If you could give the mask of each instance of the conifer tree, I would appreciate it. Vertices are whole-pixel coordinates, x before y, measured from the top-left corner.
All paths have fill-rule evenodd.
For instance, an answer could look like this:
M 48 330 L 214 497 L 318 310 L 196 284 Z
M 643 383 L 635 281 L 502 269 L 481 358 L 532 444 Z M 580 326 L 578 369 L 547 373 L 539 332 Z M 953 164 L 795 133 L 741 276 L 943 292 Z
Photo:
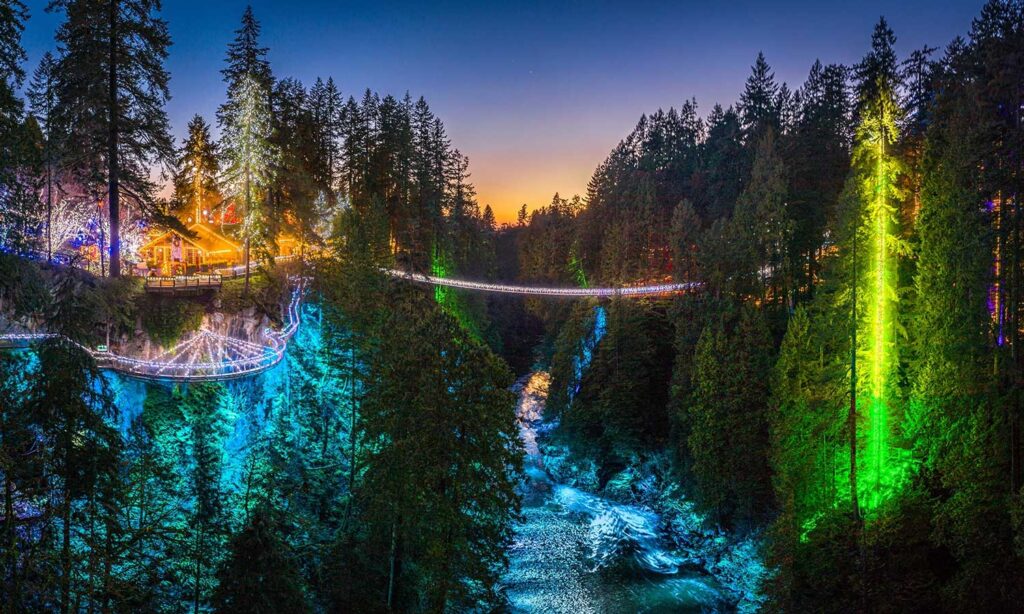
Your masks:
M 309 611 L 302 584 L 293 555 L 279 536 L 277 526 L 268 510 L 260 508 L 254 514 L 243 530 L 231 538 L 228 547 L 228 556 L 217 575 L 218 584 L 214 594 L 214 611 L 223 614 L 269 614 L 286 611 L 299 613 Z
M 888 497 L 899 478 L 890 441 L 898 426 L 893 423 L 901 394 L 897 385 L 897 370 L 900 363 L 897 331 L 900 321 L 898 312 L 899 258 L 909 253 L 899 236 L 899 209 L 903 195 L 898 179 L 903 170 L 895 148 L 899 134 L 898 127 L 903 113 L 895 98 L 898 79 L 893 45 L 895 38 L 883 19 L 879 21 L 872 39 L 872 49 L 858 67 L 858 123 L 853 152 L 853 174 L 858 192 L 860 227 L 854 238 L 860 248 L 851 265 L 863 276 L 855 282 L 864 305 L 853 304 L 853 310 L 862 320 L 856 324 L 858 362 L 865 367 L 855 374 L 859 410 L 866 445 L 860 463 L 859 488 L 866 498 L 861 502 L 869 511 Z
M 267 93 L 256 77 L 247 74 L 242 76 L 239 82 L 228 91 L 232 110 L 230 123 L 225 124 L 221 145 L 226 164 L 224 169 L 223 188 L 226 196 L 243 205 L 241 234 L 245 245 L 245 291 L 249 292 L 250 254 L 254 243 L 261 253 L 265 251 L 269 224 L 266 197 L 272 181 L 272 166 L 277 158 L 277 152 L 269 138 L 272 123 Z
M 719 105 L 715 105 L 707 119 L 708 130 L 707 137 L 702 144 L 701 170 L 704 186 L 699 198 L 695 200 L 695 207 L 707 225 L 716 220 L 729 217 L 732 213 L 735 202 L 742 189 L 749 171 L 748 162 L 749 158 L 742 148 L 744 135 L 739 116 L 732 108 L 724 109 Z
M 361 417 L 366 441 L 370 442 L 362 491 L 365 502 L 364 518 L 372 537 L 388 554 L 380 567 L 386 583 L 379 587 L 388 609 L 405 609 L 418 601 L 434 612 L 496 603 L 495 582 L 505 556 L 503 546 L 511 537 L 511 519 L 517 508 L 513 479 L 520 462 L 507 369 L 486 349 L 468 337 L 451 317 L 440 313 L 418 293 L 395 290 L 381 324 L 379 344 L 371 356 Z
M 189 122 L 187 139 L 180 151 L 177 164 L 178 170 L 174 178 L 175 200 L 182 213 L 189 215 L 194 222 L 205 222 L 211 219 L 214 208 L 222 205 L 217 183 L 220 170 L 217 148 L 210 134 L 210 127 L 198 113 Z
M 781 89 L 775 81 L 775 77 L 762 52 L 759 52 L 740 98 L 737 108 L 743 129 L 745 142 L 748 146 L 756 146 L 760 141 L 765 130 L 770 128 L 778 132 L 780 123 L 779 93 Z
M 57 67 L 58 99 L 56 122 L 67 139 L 66 150 L 74 155 L 69 161 L 80 181 L 99 190 L 101 182 L 106 184 L 105 191 L 109 212 L 110 275 L 115 278 L 121 274 L 121 220 L 122 193 L 135 207 L 163 221 L 162 212 L 154 201 L 155 187 L 149 177 L 154 163 L 170 169 L 174 153 L 164 106 L 169 98 L 168 77 L 164 65 L 171 42 L 166 23 L 159 15 L 160 0 L 116 0 L 105 4 L 86 0 L 54 0 L 49 8 L 63 10 L 66 19 L 55 35 L 61 49 Z
M 341 140 L 343 136 L 344 101 L 332 77 L 325 82 L 318 77 L 309 93 L 311 118 L 314 132 L 313 140 L 315 148 L 313 161 L 314 179 L 320 190 L 326 194 L 327 207 L 333 208 L 337 202 L 341 169 Z
M 34 72 L 27 93 L 31 111 L 42 131 L 43 188 L 45 192 L 46 208 L 46 221 L 45 226 L 47 259 L 51 258 L 54 247 L 53 240 L 53 219 L 54 189 L 59 190 L 59 145 L 51 118 L 55 115 L 57 90 L 56 77 L 57 63 L 51 53 L 47 50 Z
M 245 292 L 249 287 L 251 249 L 255 240 L 257 249 L 264 251 L 268 230 L 269 203 L 273 169 L 277 159 L 276 152 L 270 139 L 272 132 L 272 108 L 271 99 L 274 80 L 267 58 L 267 48 L 259 45 L 260 26 L 253 13 L 251 6 L 247 6 L 242 18 L 242 24 L 228 48 L 225 68 L 221 71 L 227 87 L 227 101 L 219 107 L 217 117 L 223 134 L 221 146 L 225 160 L 224 195 L 243 207 L 241 236 L 244 242 L 245 276 Z
M 788 201 L 794 225 L 790 247 L 796 290 L 802 297 L 812 294 L 814 280 L 820 271 L 821 253 L 827 231 L 836 221 L 836 208 L 850 165 L 850 141 L 852 136 L 849 126 L 852 111 L 846 84 L 848 69 L 838 65 L 824 66 L 816 60 L 801 90 L 801 108 L 785 153 L 788 176 Z
M 211 593 L 210 574 L 220 559 L 227 527 L 226 494 L 221 486 L 223 446 L 227 434 L 220 407 L 221 390 L 217 385 L 201 384 L 190 388 L 181 401 L 181 411 L 190 431 L 189 436 L 191 464 L 190 468 L 189 493 L 194 505 L 188 524 L 187 569 L 185 570 L 191 590 L 190 600 L 192 612 L 199 612 Z
M 26 155 L 35 147 L 26 147 L 32 137 L 22 124 L 22 101 L 18 98 L 17 91 L 24 79 L 22 64 L 26 57 L 21 44 L 21 37 L 28 12 L 22 0 L 13 0 L 0 5 L 0 244 L 10 249 L 29 249 L 33 241 L 36 222 L 35 207 L 30 194 L 31 190 L 19 177 L 20 171 L 25 171 Z
M 0 129 L 5 135 L 19 122 L 22 105 L 16 93 L 24 78 L 24 70 L 21 64 L 27 59 L 21 43 L 21 36 L 29 13 L 22 0 L 10 0 L 0 5 Z M 2 157 L 0 162 L 7 162 Z
M 743 307 L 736 322 L 708 323 L 697 344 L 693 370 L 693 399 L 689 409 L 689 451 L 693 461 L 693 473 L 700 504 L 718 523 L 749 529 L 763 520 L 772 500 L 768 456 L 767 379 L 771 362 L 771 341 L 761 312 L 749 307 Z
M 763 304 L 770 303 L 784 306 L 791 301 L 792 277 L 792 267 L 788 249 L 792 239 L 793 224 L 787 201 L 786 172 L 776 146 L 776 138 L 773 129 L 769 128 L 763 132 L 762 141 L 758 144 L 749 182 L 737 201 L 733 221 L 736 226 L 736 233 L 747 253 L 744 264 L 737 275 L 748 276 L 755 281 L 752 288 Z

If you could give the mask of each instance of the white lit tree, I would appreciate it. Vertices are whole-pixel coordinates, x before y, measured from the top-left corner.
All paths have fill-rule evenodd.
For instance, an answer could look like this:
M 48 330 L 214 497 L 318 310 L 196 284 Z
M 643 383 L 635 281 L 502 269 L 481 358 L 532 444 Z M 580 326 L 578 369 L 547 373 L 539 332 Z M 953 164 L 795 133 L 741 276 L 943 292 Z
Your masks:
M 272 170 L 277 154 L 269 138 L 271 131 L 271 113 L 269 105 L 269 94 L 262 82 L 251 74 L 242 75 L 236 84 L 229 85 L 228 104 L 231 110 L 229 120 L 224 122 L 224 131 L 221 145 L 226 165 L 224 170 L 223 185 L 225 196 L 233 199 L 237 205 L 242 205 L 242 236 L 245 247 L 245 289 L 248 293 L 250 270 L 250 252 L 254 242 L 258 250 L 264 251 L 267 229 L 267 206 L 265 200 L 272 177 Z

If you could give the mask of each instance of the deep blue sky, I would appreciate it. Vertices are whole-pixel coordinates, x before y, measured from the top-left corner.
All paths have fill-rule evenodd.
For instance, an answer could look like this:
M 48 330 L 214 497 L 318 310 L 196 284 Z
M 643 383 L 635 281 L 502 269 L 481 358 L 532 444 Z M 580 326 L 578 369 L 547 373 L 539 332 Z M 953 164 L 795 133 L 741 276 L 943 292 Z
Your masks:
M 359 94 L 367 87 L 385 93 L 423 95 L 446 124 L 454 145 L 468 155 L 481 203 L 493 203 L 500 220 L 510 220 L 519 204 L 544 205 L 557 190 L 564 195 L 583 192 L 592 171 L 618 141 L 629 132 L 640 115 L 695 96 L 704 115 L 716 101 L 731 105 L 737 98 L 757 52 L 763 49 L 779 80 L 798 87 L 813 61 L 854 63 L 866 52 L 874 23 L 884 14 L 897 35 L 900 54 L 928 44 L 942 48 L 956 35 L 965 33 L 984 2 L 958 0 L 730 2 L 502 2 L 370 2 L 253 0 L 275 75 L 297 77 L 309 86 L 317 76 L 333 76 L 345 95 Z M 164 0 L 164 12 L 174 41 L 169 60 L 172 96 L 168 109 L 175 135 L 181 140 L 188 119 L 197 111 L 214 123 L 214 111 L 225 95 L 219 68 L 247 2 L 243 0 Z M 24 36 L 30 72 L 43 52 L 54 47 L 52 36 L 61 16 L 45 13 L 46 0 L 27 0 L 32 15 Z

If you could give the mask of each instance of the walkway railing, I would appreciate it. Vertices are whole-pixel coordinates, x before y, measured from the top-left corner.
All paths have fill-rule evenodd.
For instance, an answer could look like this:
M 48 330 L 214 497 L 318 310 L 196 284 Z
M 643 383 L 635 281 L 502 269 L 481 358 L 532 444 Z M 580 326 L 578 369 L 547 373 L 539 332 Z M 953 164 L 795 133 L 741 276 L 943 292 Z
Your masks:
M 211 274 L 199 274 L 176 276 L 153 276 L 145 278 L 145 286 L 147 291 L 154 292 L 171 292 L 209 289 L 214 290 L 220 288 L 222 284 L 222 276 L 216 272 Z
M 297 279 L 285 311 L 285 324 L 280 330 L 264 329 L 263 334 L 265 345 L 225 336 L 203 328 L 155 358 L 144 359 L 118 354 L 105 349 L 92 349 L 70 341 L 92 355 L 100 367 L 131 377 L 150 380 L 192 382 L 205 381 L 221 381 L 250 376 L 263 372 L 277 365 L 283 358 L 290 340 L 300 324 L 300 308 L 305 280 Z M 58 336 L 51 333 L 12 333 L 0 335 L 0 347 L 25 347 Z

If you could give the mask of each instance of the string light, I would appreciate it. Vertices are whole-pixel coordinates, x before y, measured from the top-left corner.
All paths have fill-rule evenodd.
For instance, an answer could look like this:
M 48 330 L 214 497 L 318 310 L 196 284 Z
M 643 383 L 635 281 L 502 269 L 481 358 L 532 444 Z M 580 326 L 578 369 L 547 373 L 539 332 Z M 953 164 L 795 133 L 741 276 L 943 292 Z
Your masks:
M 472 290 L 510 294 L 550 296 L 555 297 L 597 297 L 608 298 L 618 296 L 624 297 L 675 293 L 695 290 L 702 286 L 701 282 L 689 282 L 630 287 L 581 288 L 577 287 L 546 287 L 511 285 L 469 281 L 407 272 L 394 269 L 385 269 L 384 272 L 392 277 L 418 283 Z
M 179 381 L 218 381 L 238 378 L 260 373 L 274 367 L 283 359 L 290 340 L 300 324 L 300 305 L 305 283 L 301 278 L 296 283 L 285 311 L 285 324 L 281 330 L 263 329 L 266 346 L 203 329 L 152 359 L 141 359 L 105 351 L 95 350 L 69 339 L 71 343 L 92 355 L 100 366 L 127 376 L 141 379 Z M 53 333 L 12 333 L 0 335 L 0 342 L 13 345 L 27 345 L 61 336 Z

